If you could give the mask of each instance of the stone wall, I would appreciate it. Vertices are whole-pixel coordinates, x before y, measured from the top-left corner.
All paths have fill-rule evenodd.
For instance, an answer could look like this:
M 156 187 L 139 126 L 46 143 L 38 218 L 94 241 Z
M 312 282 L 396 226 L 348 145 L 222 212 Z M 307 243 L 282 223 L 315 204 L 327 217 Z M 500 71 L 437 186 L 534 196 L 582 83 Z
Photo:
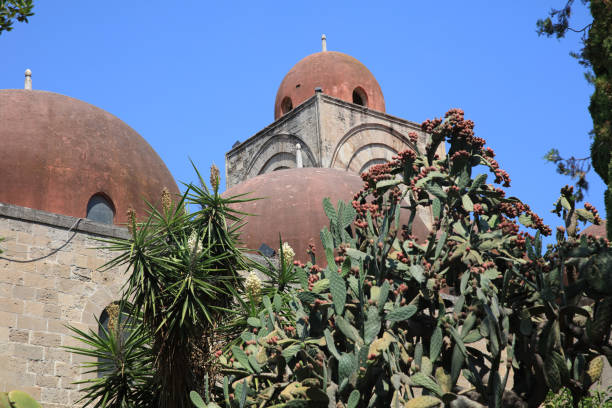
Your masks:
M 128 237 L 128 232 L 124 228 L 99 224 L 86 220 L 0 203 L 0 237 L 4 238 L 0 245 L 3 252 L 0 256 L 0 362 L 0 391 L 19 389 L 28 392 L 46 408 L 73 407 L 81 396 L 76 381 L 86 378 L 80 365 L 85 358 L 63 350 L 64 346 L 83 346 L 72 338 L 66 324 L 85 330 L 97 330 L 95 318 L 99 318 L 105 307 L 119 298 L 121 286 L 125 278 L 123 271 L 115 269 L 103 272 L 97 269 L 114 256 L 109 250 L 95 248 L 103 244 L 95 239 L 113 237 Z
M 319 138 L 318 128 L 317 99 L 313 97 L 298 107 L 226 153 L 226 185 L 228 189 L 241 182 L 255 176 L 285 167 L 296 168 L 296 144 L 300 144 L 302 148 L 303 167 L 320 167 Z

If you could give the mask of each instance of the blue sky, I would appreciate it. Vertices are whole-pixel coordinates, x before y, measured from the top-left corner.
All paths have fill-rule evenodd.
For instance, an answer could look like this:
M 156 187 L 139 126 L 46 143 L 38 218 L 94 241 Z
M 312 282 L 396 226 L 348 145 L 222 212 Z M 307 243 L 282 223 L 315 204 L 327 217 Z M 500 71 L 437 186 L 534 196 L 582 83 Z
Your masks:
M 554 227 L 558 220 L 549 212 L 561 186 L 570 180 L 555 173 L 554 166 L 541 160 L 550 147 L 557 147 L 564 155 L 588 156 L 592 123 L 587 109 L 592 88 L 583 78 L 583 69 L 568 53 L 579 48 L 579 36 L 573 35 L 560 41 L 536 36 L 535 22 L 551 8 L 563 6 L 564 0 L 546 1 L 520 0 L 510 2 L 476 1 L 381 1 L 213 2 L 190 0 L 175 1 L 126 1 L 38 0 L 29 24 L 16 24 L 14 31 L 0 35 L 0 88 L 23 88 L 23 70 L 32 69 L 34 88 L 65 94 L 88 102 L 115 114 L 142 135 L 160 155 L 178 182 L 195 180 L 189 157 L 204 171 L 212 162 L 224 167 L 224 154 L 237 139 L 243 141 L 273 121 L 274 100 L 279 83 L 292 66 L 305 56 L 320 50 L 320 35 L 325 32 L 329 50 L 340 51 L 356 57 L 370 69 L 381 85 L 389 114 L 418 122 L 444 114 L 449 108 L 460 107 L 476 124 L 476 131 L 497 153 L 499 163 L 512 177 L 511 193 L 529 204 Z M 603 213 L 603 182 L 592 172 L 587 199 Z M 578 28 L 590 22 L 588 12 L 578 3 L 573 24 Z

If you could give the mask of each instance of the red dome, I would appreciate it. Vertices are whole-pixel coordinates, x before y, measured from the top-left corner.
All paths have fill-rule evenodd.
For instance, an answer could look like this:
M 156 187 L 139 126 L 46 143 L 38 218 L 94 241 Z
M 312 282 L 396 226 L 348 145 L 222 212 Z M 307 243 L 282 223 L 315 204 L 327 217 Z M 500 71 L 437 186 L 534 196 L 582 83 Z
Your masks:
M 370 71 L 358 60 L 348 55 L 339 52 L 329 51 L 324 51 L 307 56 L 296 64 L 284 78 L 277 92 L 274 114 L 275 119 L 277 119 L 312 96 L 313 96 L 317 87 L 321 88 L 323 93 L 352 103 L 356 103 L 366 106 L 371 109 L 383 112 L 385 111 L 385 103 L 381 89 L 377 81 Z M 359 99 L 355 99 L 355 93 Z
M 263 242 L 278 252 L 279 232 L 284 242 L 288 242 L 296 252 L 296 259 L 307 261 L 306 249 L 311 240 L 319 250 L 318 259 L 324 264 L 321 254 L 320 231 L 325 226 L 329 226 L 329 220 L 323 210 L 323 199 L 328 196 L 335 207 L 340 199 L 350 203 L 356 193 L 360 191 L 364 183 L 358 175 L 341 170 L 328 168 L 295 168 L 266 173 L 250 179 L 229 189 L 223 194 L 225 197 L 248 193 L 246 197 L 263 199 L 238 204 L 235 209 L 254 215 L 247 218 L 247 224 L 242 228 L 241 239 L 248 248 L 258 250 Z M 427 229 L 417 216 L 415 222 L 415 231 L 417 236 L 423 237 L 427 236 Z
M 179 193 L 177 185 L 162 160 L 147 142 L 131 128 L 116 117 L 94 106 L 67 96 L 43 91 L 19 90 L 0 90 L 0 202 L 8 203 L 75 217 L 85 217 L 89 201 L 96 193 L 110 200 L 115 213 L 114 222 L 118 224 L 127 221 L 126 211 L 132 206 L 140 216 L 146 214 L 147 207 L 143 200 L 157 203 L 164 186 L 172 193 Z
M 606 225 L 606 220 L 602 220 L 601 224 L 599 225 L 595 225 L 593 224 L 588 227 L 582 231 L 581 235 L 592 235 L 593 237 L 600 238 L 606 238 L 607 236 Z

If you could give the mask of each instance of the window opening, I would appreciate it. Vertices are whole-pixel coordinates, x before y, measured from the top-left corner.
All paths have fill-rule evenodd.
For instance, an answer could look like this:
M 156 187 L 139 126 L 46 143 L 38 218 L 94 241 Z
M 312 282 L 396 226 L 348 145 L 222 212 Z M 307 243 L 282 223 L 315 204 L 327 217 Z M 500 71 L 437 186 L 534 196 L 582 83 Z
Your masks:
M 362 106 L 366 106 L 367 108 L 367 96 L 365 92 L 361 87 L 356 87 L 358 88 L 355 88 L 352 95 L 353 103 Z
M 100 223 L 109 224 L 113 224 L 114 218 L 114 206 L 112 205 L 112 201 L 101 194 L 94 194 L 90 199 L 87 206 L 87 214 L 86 218 Z
M 281 111 L 283 115 L 291 111 L 293 108 L 292 102 L 290 98 L 289 97 L 285 97 L 282 102 L 281 105 Z

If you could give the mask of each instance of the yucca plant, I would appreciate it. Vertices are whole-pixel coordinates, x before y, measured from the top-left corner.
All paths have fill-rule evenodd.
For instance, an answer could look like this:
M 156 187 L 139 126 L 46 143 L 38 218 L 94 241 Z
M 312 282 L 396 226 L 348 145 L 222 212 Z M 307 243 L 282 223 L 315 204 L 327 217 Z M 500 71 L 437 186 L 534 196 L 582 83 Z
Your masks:
M 155 382 L 153 378 L 153 355 L 151 351 L 151 339 L 149 334 L 140 323 L 137 315 L 130 315 L 119 309 L 130 305 L 114 304 L 119 310 L 110 320 L 107 326 L 98 321 L 98 331 L 89 330 L 84 331 L 74 327 L 68 326 L 80 340 L 84 343 L 82 347 L 66 347 L 70 351 L 91 358 L 90 362 L 84 364 L 86 374 L 96 374 L 96 379 L 79 381 L 78 383 L 87 385 L 83 390 L 86 394 L 82 401 L 85 406 L 116 408 L 144 406 L 155 406 L 155 396 L 159 394 L 155 388 Z
M 243 197 L 223 197 L 219 192 L 219 171 L 215 166 L 211 169 L 210 190 L 196 168 L 199 184 L 186 184 L 186 193 L 175 201 L 166 190 L 162 196 L 161 209 L 150 204 L 150 213 L 143 222 L 137 222 L 135 214 L 131 213 L 129 226 L 131 239 L 112 239 L 104 241 L 105 247 L 120 254 L 101 268 L 104 270 L 121 266 L 127 268 L 128 277 L 120 303 L 132 305 L 126 312 L 135 326 L 134 333 L 128 339 L 137 343 L 140 347 L 121 348 L 111 332 L 105 338 L 74 329 L 75 335 L 90 347 L 71 350 L 103 361 L 115 361 L 122 364 L 122 373 L 108 374 L 101 379 L 91 380 L 85 400 L 97 406 L 135 406 L 180 407 L 191 406 L 187 394 L 192 389 L 203 390 L 204 373 L 211 370 L 209 353 L 215 327 L 228 311 L 233 298 L 232 291 L 241 287 L 242 283 L 237 271 L 248 269 L 239 249 L 238 231 L 242 214 L 232 209 L 233 204 L 243 201 Z M 144 367 L 138 364 L 137 359 L 147 362 L 151 375 L 143 379 L 144 384 L 140 384 L 140 371 Z M 142 388 L 147 388 L 148 395 L 140 399 Z M 195 212 L 187 212 L 187 206 L 194 206 Z M 91 362 L 92 367 L 106 364 Z

